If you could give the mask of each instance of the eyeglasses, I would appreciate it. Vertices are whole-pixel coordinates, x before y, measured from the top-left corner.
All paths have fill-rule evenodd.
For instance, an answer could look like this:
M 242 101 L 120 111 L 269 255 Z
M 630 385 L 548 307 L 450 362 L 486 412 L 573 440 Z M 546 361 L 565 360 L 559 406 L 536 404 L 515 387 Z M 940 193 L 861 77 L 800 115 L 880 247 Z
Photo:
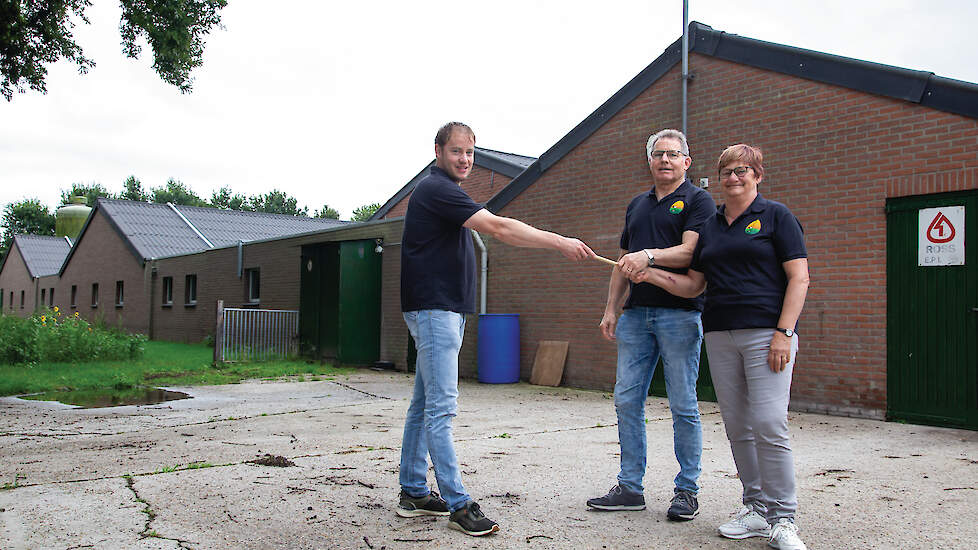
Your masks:
M 721 179 L 725 179 L 729 177 L 732 173 L 737 175 L 738 178 L 745 175 L 752 167 L 748 166 L 741 166 L 731 169 L 724 169 L 719 172 Z
M 681 151 L 675 150 L 655 150 L 650 153 L 650 157 L 657 160 L 662 158 L 665 155 L 668 159 L 673 160 L 678 159 L 685 155 Z

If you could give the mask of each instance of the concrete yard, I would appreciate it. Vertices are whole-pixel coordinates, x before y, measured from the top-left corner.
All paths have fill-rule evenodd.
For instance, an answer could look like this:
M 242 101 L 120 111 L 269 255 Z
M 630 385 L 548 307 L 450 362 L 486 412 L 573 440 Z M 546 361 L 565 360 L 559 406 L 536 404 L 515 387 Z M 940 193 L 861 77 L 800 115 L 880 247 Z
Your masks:
M 584 500 L 605 493 L 615 482 L 618 465 L 617 427 L 611 394 L 527 385 L 485 385 L 463 380 L 455 436 L 465 484 L 487 515 L 500 523 L 499 534 L 476 539 L 448 529 L 446 518 L 402 519 L 394 515 L 401 427 L 413 383 L 411 374 L 362 370 L 336 380 L 255 382 L 224 386 L 178 388 L 194 398 L 155 405 L 84 409 L 7 397 L 0 402 L 0 549 L 209 549 L 238 548 L 439 549 L 480 548 L 527 549 L 763 549 L 765 539 L 730 541 L 719 538 L 714 529 L 738 508 L 740 489 L 716 404 L 701 402 L 704 442 L 699 517 L 683 524 L 664 519 L 678 466 L 672 454 L 672 429 L 666 400 L 652 397 L 648 405 L 649 467 L 645 478 L 647 510 L 615 513 L 587 511 Z M 976 548 L 978 537 L 978 432 L 797 413 L 790 414 L 800 505 L 797 521 L 809 549 L 891 548 L 912 549 Z M 279 467 L 247 462 L 268 454 L 292 460 L 295 466 Z

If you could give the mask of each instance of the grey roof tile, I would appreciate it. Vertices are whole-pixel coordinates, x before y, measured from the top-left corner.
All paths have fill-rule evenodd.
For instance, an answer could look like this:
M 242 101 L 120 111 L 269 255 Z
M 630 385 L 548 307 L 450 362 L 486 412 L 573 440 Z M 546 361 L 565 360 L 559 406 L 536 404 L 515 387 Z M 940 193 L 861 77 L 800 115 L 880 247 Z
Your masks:
M 200 207 L 177 206 L 178 210 L 216 247 L 228 246 L 237 243 L 239 239 L 245 241 L 267 239 L 315 231 L 348 223 L 339 220 L 254 212 L 247 212 Z
M 143 202 L 109 199 L 99 199 L 98 205 L 143 259 L 171 256 L 199 252 L 211 248 L 169 205 Z M 246 241 L 279 237 L 315 231 L 346 223 L 342 221 L 274 214 L 238 211 L 204 207 L 176 206 L 177 210 L 216 248 L 235 244 L 240 240 Z
M 14 236 L 14 240 L 23 258 L 32 277 L 42 277 L 57 274 L 70 250 L 70 246 L 64 237 L 59 237 L 22 234 Z

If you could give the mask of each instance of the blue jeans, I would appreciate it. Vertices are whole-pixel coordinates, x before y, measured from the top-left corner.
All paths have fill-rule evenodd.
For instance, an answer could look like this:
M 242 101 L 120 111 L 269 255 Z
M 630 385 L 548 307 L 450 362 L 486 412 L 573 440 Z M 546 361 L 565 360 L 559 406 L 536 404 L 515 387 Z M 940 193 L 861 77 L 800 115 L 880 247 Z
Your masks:
M 427 479 L 428 466 L 426 458 L 430 454 L 439 491 L 453 512 L 471 500 L 462 483 L 452 436 L 452 420 L 457 414 L 458 380 L 458 354 L 461 347 L 466 318 L 461 314 L 442 310 L 421 310 L 402 313 L 416 345 L 417 355 L 414 392 L 406 416 L 402 444 L 399 479 L 401 488 L 410 496 L 419 497 L 428 494 Z
M 701 344 L 703 336 L 700 311 L 653 307 L 634 307 L 624 311 L 617 322 L 616 335 L 618 347 L 618 357 L 614 395 L 618 420 L 621 455 L 621 470 L 618 476 L 619 486 L 633 492 L 642 493 L 647 460 L 645 406 L 650 385 L 660 354 L 663 360 L 665 381 L 673 421 L 674 452 L 681 469 L 675 479 L 675 491 L 698 492 L 697 480 L 701 472 L 702 436 L 696 391 Z

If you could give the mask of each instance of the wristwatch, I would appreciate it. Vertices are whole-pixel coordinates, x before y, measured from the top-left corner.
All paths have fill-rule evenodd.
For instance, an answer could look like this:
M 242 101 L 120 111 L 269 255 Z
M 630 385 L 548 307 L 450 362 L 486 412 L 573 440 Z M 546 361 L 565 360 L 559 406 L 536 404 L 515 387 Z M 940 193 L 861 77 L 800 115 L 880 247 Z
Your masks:
M 774 329 L 784 334 L 790 338 L 791 337 L 795 334 L 795 330 L 788 328 L 783 328 L 778 327 L 778 328 Z
M 651 267 L 655 265 L 655 260 L 653 255 L 649 249 L 644 249 L 644 251 L 648 257 L 648 266 Z

